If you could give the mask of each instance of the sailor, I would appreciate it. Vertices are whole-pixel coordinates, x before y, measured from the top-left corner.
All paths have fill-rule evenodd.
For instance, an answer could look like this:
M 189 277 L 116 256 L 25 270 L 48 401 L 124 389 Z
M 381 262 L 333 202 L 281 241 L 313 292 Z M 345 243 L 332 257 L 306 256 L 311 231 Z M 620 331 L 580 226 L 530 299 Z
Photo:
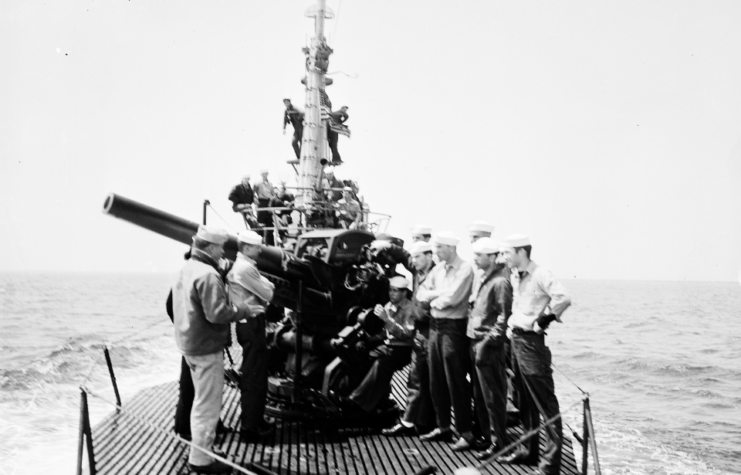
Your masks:
M 487 222 L 482 220 L 478 220 L 470 224 L 468 228 L 470 241 L 472 243 L 483 237 L 490 237 L 494 229 L 494 226 Z
M 202 225 L 194 237 L 191 257 L 181 270 L 173 287 L 173 311 L 176 342 L 189 367 L 195 391 L 195 396 L 191 412 L 190 421 L 193 445 L 209 451 L 214 443 L 221 407 L 224 378 L 223 351 L 227 344 L 229 331 L 229 323 L 263 312 L 265 307 L 243 303 L 237 306 L 228 302 L 224 283 L 218 272 L 218 261 L 223 255 L 228 235 L 224 230 Z M 188 462 L 191 470 L 208 473 L 231 473 L 231 467 L 196 448 L 191 447 Z
M 332 165 L 339 165 L 343 163 L 337 148 L 338 138 L 338 132 L 332 129 L 334 123 L 337 126 L 341 126 L 349 117 L 347 112 L 348 108 L 347 106 L 343 106 L 338 110 L 329 113 L 330 118 L 327 122 L 327 140 L 332 153 Z
M 264 419 L 264 410 L 267 394 L 268 364 L 268 353 L 265 326 L 265 314 L 261 313 L 239 321 L 236 326 L 237 339 L 243 350 L 240 385 L 241 397 L 241 435 L 243 440 L 254 442 L 271 432 L 274 427 Z M 238 254 L 234 264 L 227 276 L 230 300 L 236 304 L 244 303 L 254 305 L 266 306 L 273 298 L 274 285 L 261 275 L 255 266 L 257 258 L 261 251 L 262 237 L 253 231 L 243 231 L 238 234 Z
M 342 189 L 346 186 L 343 182 L 337 179 L 334 172 L 331 168 L 325 168 L 324 172 L 325 178 L 324 187 L 327 191 L 325 192 L 328 201 L 335 202 L 339 201 L 342 197 Z
M 270 207 L 277 208 L 288 208 L 283 210 L 277 210 L 273 212 L 277 219 L 276 220 L 278 226 L 282 228 L 279 233 L 281 240 L 285 237 L 287 232 L 286 229 L 293 221 L 291 215 L 294 206 L 295 196 L 287 191 L 287 188 L 285 182 L 281 182 L 280 187 L 274 187 L 274 196 L 270 202 Z
M 417 292 L 417 297 L 420 302 L 429 302 L 431 309 L 431 319 L 429 345 L 430 388 L 437 421 L 437 428 L 419 438 L 423 441 L 454 441 L 450 414 L 451 402 L 455 413 L 456 428 L 461 438 L 453 445 L 454 450 L 468 449 L 474 445 L 472 430 L 471 405 L 471 389 L 466 377 L 469 365 L 468 342 L 466 335 L 468 304 L 473 277 L 472 266 L 457 255 L 458 237 L 447 231 L 442 231 L 433 237 L 434 249 L 440 262 L 435 266 Z
M 506 363 L 507 354 L 505 348 L 507 321 L 511 313 L 512 301 L 512 288 L 505 267 L 496 263 L 499 252 L 499 244 L 489 237 L 482 237 L 472 244 L 475 265 L 482 271 L 479 282 L 472 297 L 473 304 L 468 318 L 467 335 L 471 340 L 470 353 L 474 368 L 471 372 L 476 414 L 483 438 L 489 447 L 475 456 L 480 460 L 491 457 L 498 450 L 506 446 L 507 388 Z
M 426 225 L 417 225 L 411 229 L 412 241 L 414 242 L 421 241 L 425 242 L 429 242 L 431 238 L 432 231 L 430 227 Z
M 518 403 L 524 432 L 536 429 L 539 423 L 539 412 L 546 421 L 560 413 L 559 405 L 555 393 L 551 365 L 551 353 L 545 342 L 545 332 L 553 321 L 561 321 L 561 315 L 569 307 L 571 300 L 562 284 L 556 280 L 552 273 L 530 259 L 532 247 L 528 236 L 516 234 L 507 237 L 502 246 L 502 251 L 512 271 L 513 302 L 512 313 L 508 321 L 508 330 L 511 334 L 515 371 L 515 383 L 520 399 Z M 550 475 L 559 474 L 563 437 L 561 419 L 546 428 L 546 444 L 536 473 Z M 507 456 L 498 458 L 498 462 L 533 464 L 538 461 L 539 449 L 539 435 L 530 438 L 524 446 Z
M 286 108 L 284 113 L 283 130 L 284 135 L 286 131 L 286 128 L 289 123 L 293 126 L 294 130 L 292 145 L 294 151 L 297 159 L 300 159 L 300 154 L 303 128 L 304 112 L 293 106 L 290 99 L 286 98 L 283 102 Z
M 337 210 L 336 215 L 338 219 L 340 226 L 347 229 L 356 229 L 360 220 L 362 214 L 359 202 L 352 198 L 353 189 L 346 185 L 343 189 L 343 198 L 337 202 Z
M 394 436 L 410 434 L 426 434 L 434 428 L 435 422 L 435 414 L 430 392 L 428 359 L 427 355 L 429 338 L 430 314 L 429 303 L 422 303 L 416 297 L 419 288 L 435 265 L 432 254 L 432 244 L 422 241 L 418 241 L 413 243 L 409 252 L 412 264 L 413 274 L 413 297 L 415 324 L 415 333 L 411 365 L 407 386 L 407 402 L 405 411 L 399 424 L 381 432 L 387 436 Z
M 376 304 L 373 313 L 384 322 L 386 337 L 384 344 L 373 351 L 372 355 L 375 359 L 371 368 L 359 386 L 354 390 L 349 399 L 366 412 L 371 412 L 382 402 L 388 399 L 391 388 L 391 381 L 394 373 L 408 365 L 411 360 L 415 324 L 414 315 L 414 306 L 407 296 L 409 281 L 400 275 L 389 279 L 389 302 L 384 305 Z
M 236 213 L 241 213 L 247 226 L 249 226 L 252 219 L 252 206 L 254 199 L 254 193 L 250 183 L 250 175 L 244 175 L 241 182 L 233 187 L 229 194 L 228 198 L 232 203 L 232 210 Z
M 270 202 L 275 194 L 274 188 L 268 179 L 269 171 L 266 169 L 260 169 L 261 181 L 254 185 L 253 189 L 258 203 L 257 222 L 264 227 L 273 227 L 273 213 L 268 211 L 259 211 L 259 208 L 265 208 L 270 206 Z M 273 232 L 271 231 L 261 231 L 265 238 L 265 243 L 269 245 L 274 245 Z

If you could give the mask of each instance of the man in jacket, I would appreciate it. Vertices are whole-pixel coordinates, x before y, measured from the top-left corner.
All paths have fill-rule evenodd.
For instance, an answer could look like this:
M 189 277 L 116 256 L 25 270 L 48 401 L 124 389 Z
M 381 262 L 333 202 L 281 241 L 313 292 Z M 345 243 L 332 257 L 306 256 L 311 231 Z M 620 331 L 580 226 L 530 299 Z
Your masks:
M 511 313 L 512 301 L 512 289 L 504 266 L 496 263 L 499 252 L 499 245 L 489 237 L 482 237 L 473 243 L 474 263 L 482 271 L 472 297 L 472 306 L 468 320 L 467 335 L 471 340 L 470 353 L 473 364 L 472 381 L 476 414 L 482 434 L 489 447 L 475 456 L 480 459 L 488 458 L 506 445 L 507 388 L 505 343 L 507 321 Z
M 241 426 L 240 435 L 244 441 L 256 441 L 273 430 L 273 425 L 264 420 L 264 410 L 267 394 L 268 372 L 268 354 L 264 314 L 256 314 L 251 317 L 238 322 L 236 326 L 237 339 L 243 350 L 242 357 L 240 386 L 241 396 Z M 227 276 L 231 301 L 237 304 L 243 303 L 253 305 L 266 306 L 273 298 L 274 285 L 258 272 L 255 260 L 261 251 L 262 237 L 253 231 L 243 231 L 238 234 L 238 254 L 234 264 Z
M 220 229 L 202 225 L 193 239 L 192 255 L 181 270 L 172 290 L 175 337 L 178 348 L 184 356 L 189 367 L 195 390 L 195 396 L 191 414 L 191 424 L 192 442 L 196 447 L 191 446 L 189 457 L 190 468 L 201 473 L 228 473 L 232 468 L 199 449 L 210 450 L 213 445 L 220 413 L 224 380 L 223 351 L 228 341 L 229 323 L 265 311 L 262 307 L 243 304 L 238 307 L 228 302 L 224 283 L 218 271 L 218 260 L 223 256 L 227 233 Z

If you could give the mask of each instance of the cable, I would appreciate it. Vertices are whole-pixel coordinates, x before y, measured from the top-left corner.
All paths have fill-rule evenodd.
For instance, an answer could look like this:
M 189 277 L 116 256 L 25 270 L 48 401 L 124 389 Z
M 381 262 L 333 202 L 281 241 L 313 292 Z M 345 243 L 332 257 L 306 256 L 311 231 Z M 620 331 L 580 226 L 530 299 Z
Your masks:
M 234 232 L 236 233 L 237 232 L 213 207 L 210 203 L 208 205 L 218 217 L 222 220 L 224 224 L 228 227 Z

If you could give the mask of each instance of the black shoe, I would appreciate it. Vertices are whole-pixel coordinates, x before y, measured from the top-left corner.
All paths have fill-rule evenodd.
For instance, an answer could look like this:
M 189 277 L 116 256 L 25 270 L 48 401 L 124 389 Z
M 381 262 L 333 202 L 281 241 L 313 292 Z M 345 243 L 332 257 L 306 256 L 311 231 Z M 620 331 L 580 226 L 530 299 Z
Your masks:
M 258 428 L 248 428 L 242 427 L 240 430 L 240 438 L 245 441 L 250 442 L 258 442 L 275 432 L 275 423 L 263 420 L 260 424 Z
M 499 457 L 495 460 L 499 463 L 512 464 L 525 464 L 530 465 L 536 462 L 529 457 L 527 452 L 518 450 L 508 455 Z
M 196 465 L 188 463 L 190 469 L 195 472 L 201 474 L 227 474 L 232 473 L 232 467 L 218 460 L 214 460 L 211 464 L 203 466 Z
M 451 429 L 442 430 L 437 428 L 426 434 L 421 435 L 419 438 L 421 442 L 429 442 L 438 441 L 452 443 L 453 441 L 454 435 Z
M 488 459 L 500 450 L 496 444 L 490 444 L 484 451 L 478 452 L 473 456 L 480 461 Z
M 227 427 L 220 418 L 217 424 L 216 431 L 217 436 L 218 435 L 222 435 L 226 433 L 231 431 L 231 428 Z
M 382 430 L 382 434 L 385 436 L 391 437 L 409 435 L 416 435 L 416 430 L 414 426 L 407 426 L 401 423 L 399 423 L 392 427 Z
M 483 439 L 477 439 L 473 437 L 465 438 L 467 437 L 461 437 L 450 449 L 454 452 L 463 452 L 467 450 L 480 450 L 481 448 L 486 446 Z

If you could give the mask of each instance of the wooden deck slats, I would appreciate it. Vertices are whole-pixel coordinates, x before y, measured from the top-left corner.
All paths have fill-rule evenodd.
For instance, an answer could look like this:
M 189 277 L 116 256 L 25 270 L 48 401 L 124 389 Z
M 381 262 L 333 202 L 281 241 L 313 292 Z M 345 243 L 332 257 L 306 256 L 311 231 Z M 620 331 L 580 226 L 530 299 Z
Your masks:
M 380 474 L 397 475 L 411 475 L 422 468 L 431 465 L 438 467 L 439 473 L 452 474 L 457 467 L 477 465 L 472 452 L 454 453 L 445 442 L 421 443 L 417 437 L 387 438 L 375 431 L 363 428 L 343 429 L 317 429 L 295 422 L 281 422 L 271 439 L 258 444 L 241 442 L 238 431 L 230 432 L 217 438 L 217 446 L 235 462 L 243 466 L 253 462 L 282 475 L 332 475 L 341 474 L 370 475 Z M 188 446 L 170 436 L 178 391 L 177 382 L 171 382 L 146 389 L 125 404 L 123 413 L 112 413 L 92 430 L 98 474 L 188 474 L 187 462 Z M 228 426 L 239 428 L 240 407 L 239 390 L 225 385 L 222 418 Z M 391 396 L 402 409 L 406 402 L 406 383 L 408 370 L 395 374 L 392 384 Z M 561 474 L 578 474 L 570 439 L 565 436 Z M 534 467 L 500 465 L 495 463 L 487 467 L 484 473 L 502 475 L 525 474 Z M 514 440 L 522 434 L 522 427 L 509 427 L 508 432 L 510 440 Z M 141 423 L 136 419 L 142 419 L 164 430 L 166 434 Z M 545 440 L 541 434 L 541 450 Z

